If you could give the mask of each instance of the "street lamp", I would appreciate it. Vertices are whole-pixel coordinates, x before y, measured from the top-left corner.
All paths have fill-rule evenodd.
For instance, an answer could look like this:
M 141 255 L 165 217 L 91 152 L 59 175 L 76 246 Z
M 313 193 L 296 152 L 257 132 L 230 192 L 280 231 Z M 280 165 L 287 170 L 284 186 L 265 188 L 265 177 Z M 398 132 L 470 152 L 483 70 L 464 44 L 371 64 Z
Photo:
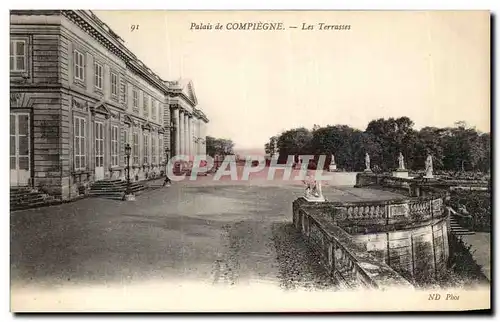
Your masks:
M 130 186 L 130 162 L 131 148 L 129 144 L 127 143 L 125 147 L 125 152 L 127 163 L 127 168 L 126 166 L 127 172 L 127 185 L 125 194 L 123 200 L 130 201 L 136 200 L 135 199 L 135 197 L 131 191 Z

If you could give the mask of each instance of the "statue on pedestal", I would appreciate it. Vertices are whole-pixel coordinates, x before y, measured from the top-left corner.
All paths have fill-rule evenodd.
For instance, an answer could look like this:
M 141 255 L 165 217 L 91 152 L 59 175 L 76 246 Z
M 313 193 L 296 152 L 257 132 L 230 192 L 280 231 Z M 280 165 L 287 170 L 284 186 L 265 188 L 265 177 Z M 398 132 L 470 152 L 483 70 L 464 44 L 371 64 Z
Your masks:
M 320 181 L 316 181 L 309 173 L 305 181 L 303 181 L 306 185 L 305 194 L 304 196 L 307 201 L 311 201 L 318 202 L 326 201 L 322 193 L 322 188 L 321 183 Z
M 429 154 L 425 162 L 425 174 L 424 178 L 433 178 L 433 160 L 431 155 Z
M 334 156 L 332 153 L 331 157 L 331 161 L 329 167 L 329 171 L 331 171 L 331 172 L 336 170 L 337 169 Z
M 365 167 L 365 172 L 371 172 L 370 162 L 370 158 L 368 153 L 366 153 L 365 156 L 365 163 L 366 169 Z
M 400 170 L 405 170 L 404 159 L 403 155 L 400 151 L 400 153 L 398 157 L 398 161 L 399 165 L 398 168 Z

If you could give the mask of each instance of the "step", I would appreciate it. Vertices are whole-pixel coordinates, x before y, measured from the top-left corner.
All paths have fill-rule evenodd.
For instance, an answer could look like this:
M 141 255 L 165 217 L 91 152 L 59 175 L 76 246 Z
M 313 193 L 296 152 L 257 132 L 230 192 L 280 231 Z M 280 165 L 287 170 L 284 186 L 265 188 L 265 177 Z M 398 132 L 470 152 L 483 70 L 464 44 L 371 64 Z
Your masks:
M 90 189 L 100 188 L 104 188 L 102 189 L 107 188 L 120 187 L 124 187 L 127 185 L 125 184 L 113 184 L 111 185 L 91 185 Z
M 32 197 L 27 198 L 11 199 L 10 202 L 12 204 L 16 204 L 29 203 L 33 202 L 42 201 L 46 199 L 42 196 L 34 196 Z
M 120 192 L 126 190 L 126 188 L 122 188 L 118 187 L 117 188 L 113 188 L 99 189 L 92 188 L 88 191 L 97 192 Z
M 50 205 L 51 204 L 45 201 L 40 201 L 40 202 L 25 204 L 21 204 L 11 205 L 10 209 L 13 210 L 21 210 L 25 209 L 41 207 L 46 205 Z
M 29 195 L 15 196 L 11 196 L 10 199 L 11 202 L 15 201 L 26 200 L 35 199 L 40 197 L 44 197 L 43 195 L 39 194 L 35 194 L 33 195 Z
M 89 195 L 96 196 L 114 195 L 122 195 L 125 193 L 121 191 L 99 192 L 91 191 L 90 190 Z

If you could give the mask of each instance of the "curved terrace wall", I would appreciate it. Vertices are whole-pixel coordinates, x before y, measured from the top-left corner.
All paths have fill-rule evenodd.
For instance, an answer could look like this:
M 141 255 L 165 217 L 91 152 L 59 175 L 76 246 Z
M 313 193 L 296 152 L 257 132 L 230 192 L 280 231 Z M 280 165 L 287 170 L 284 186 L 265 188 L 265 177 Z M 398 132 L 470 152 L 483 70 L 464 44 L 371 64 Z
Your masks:
M 446 271 L 449 254 L 447 220 L 447 214 L 443 210 L 443 198 L 435 197 L 405 197 L 388 201 L 348 202 L 309 202 L 302 198 L 295 200 L 293 205 L 295 225 L 311 240 L 320 240 L 310 237 L 322 235 L 314 232 L 318 228 L 310 228 L 317 226 L 314 218 L 319 217 L 323 222 L 327 222 L 330 228 L 324 228 L 335 236 L 339 234 L 348 234 L 350 242 L 345 248 L 349 251 L 353 244 L 358 245 L 356 251 L 359 257 L 361 246 L 363 252 L 375 258 L 371 263 L 378 262 L 381 268 L 385 264 L 397 273 L 402 278 L 419 283 L 430 277 L 438 277 Z M 324 258 L 330 258 L 329 251 L 323 250 Z M 322 249 L 321 243 L 313 243 L 318 249 Z

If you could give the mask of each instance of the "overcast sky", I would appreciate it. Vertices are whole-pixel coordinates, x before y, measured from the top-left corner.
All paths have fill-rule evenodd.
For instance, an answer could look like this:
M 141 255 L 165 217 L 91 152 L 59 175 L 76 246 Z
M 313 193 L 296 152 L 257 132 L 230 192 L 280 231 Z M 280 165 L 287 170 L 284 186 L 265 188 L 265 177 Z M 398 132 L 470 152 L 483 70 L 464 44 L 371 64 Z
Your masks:
M 180 77 L 192 79 L 199 104 L 210 120 L 207 133 L 212 136 L 232 139 L 237 148 L 263 148 L 269 137 L 287 129 L 303 126 L 311 129 L 313 125 L 345 124 L 364 130 L 370 119 L 409 116 L 418 128 L 425 126 L 452 126 L 456 121 L 463 120 L 482 131 L 490 131 L 490 59 L 489 12 L 300 12 L 249 12 L 228 11 L 224 12 L 108 11 L 95 11 L 97 15 L 125 40 L 127 46 L 149 67 L 165 80 L 174 80 Z M 190 30 L 191 22 L 215 25 L 219 22 L 225 27 L 228 22 L 259 22 L 283 22 L 285 31 L 269 31 Z M 350 25 L 350 31 L 319 31 L 316 24 L 320 23 Z M 302 23 L 315 25 L 316 30 L 301 30 Z M 131 32 L 131 25 L 139 25 L 139 29 Z

